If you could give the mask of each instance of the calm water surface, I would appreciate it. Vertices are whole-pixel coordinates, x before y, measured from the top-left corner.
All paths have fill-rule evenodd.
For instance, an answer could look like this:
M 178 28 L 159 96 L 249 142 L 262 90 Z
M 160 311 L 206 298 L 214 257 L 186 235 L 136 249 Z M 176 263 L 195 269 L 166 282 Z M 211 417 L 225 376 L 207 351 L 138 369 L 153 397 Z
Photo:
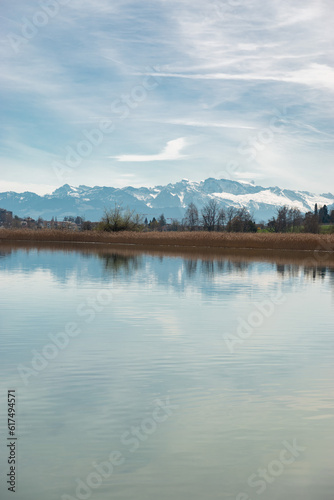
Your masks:
M 255 499 L 334 500 L 334 409 L 333 394 L 334 352 L 333 347 L 334 271 L 329 268 L 240 260 L 148 255 L 114 250 L 89 252 L 35 248 L 25 249 L 2 247 L 0 253 L 1 366 L 0 447 L 1 468 L 0 497 L 20 500 L 93 499 L 151 500 L 220 499 L 246 500 Z M 17 401 L 17 490 L 15 495 L 7 490 L 7 389 L 15 389 Z

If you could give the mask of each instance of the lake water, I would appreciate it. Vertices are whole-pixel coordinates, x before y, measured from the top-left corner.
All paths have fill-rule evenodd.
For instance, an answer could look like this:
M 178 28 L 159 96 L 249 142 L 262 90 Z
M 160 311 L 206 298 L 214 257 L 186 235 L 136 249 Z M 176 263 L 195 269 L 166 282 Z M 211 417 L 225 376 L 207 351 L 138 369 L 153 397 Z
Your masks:
M 333 314 L 334 306 L 334 269 L 324 263 L 309 265 L 284 259 L 268 261 L 229 256 L 178 255 L 99 247 L 95 250 L 78 246 L 31 247 L 2 245 L 0 249 L 1 371 L 0 455 L 1 461 L 0 498 L 22 500 L 117 499 L 121 500 L 250 499 L 334 500 L 334 412 L 333 389 L 334 363 Z M 16 494 L 7 490 L 8 456 L 7 393 L 9 389 L 16 391 Z

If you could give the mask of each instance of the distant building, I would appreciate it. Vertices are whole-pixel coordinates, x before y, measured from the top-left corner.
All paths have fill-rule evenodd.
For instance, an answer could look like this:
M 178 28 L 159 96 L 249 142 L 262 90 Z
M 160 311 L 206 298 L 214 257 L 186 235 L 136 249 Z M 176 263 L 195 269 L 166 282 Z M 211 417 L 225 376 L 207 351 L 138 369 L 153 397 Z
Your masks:
M 3 226 L 9 226 L 12 224 L 13 216 L 12 212 L 4 209 L 0 209 L 0 225 Z
M 21 221 L 21 225 L 22 227 L 26 227 L 31 229 L 36 227 L 36 221 L 30 217 L 27 217 Z
M 79 229 L 79 227 L 75 222 L 65 221 L 58 221 L 50 220 L 52 221 L 42 220 L 44 221 L 40 221 L 38 227 L 48 229 L 65 229 L 75 231 Z

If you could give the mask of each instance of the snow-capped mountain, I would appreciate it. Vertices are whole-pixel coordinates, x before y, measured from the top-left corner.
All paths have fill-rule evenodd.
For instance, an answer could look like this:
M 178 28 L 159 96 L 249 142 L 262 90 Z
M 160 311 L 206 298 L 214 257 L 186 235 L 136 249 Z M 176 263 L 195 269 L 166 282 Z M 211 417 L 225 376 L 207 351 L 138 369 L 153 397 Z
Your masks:
M 134 210 L 148 218 L 157 217 L 163 212 L 166 218 L 173 218 L 182 219 L 188 205 L 192 202 L 196 204 L 199 209 L 211 199 L 217 200 L 222 207 L 234 206 L 239 207 L 245 206 L 254 216 L 257 222 L 266 221 L 276 214 L 278 207 L 285 205 L 298 208 L 303 212 L 313 210 L 316 202 L 320 206 L 325 204 L 330 208 L 334 208 L 334 195 L 330 193 L 318 195 L 305 191 L 296 191 L 272 187 L 267 188 L 247 183 L 228 180 L 209 178 L 200 182 L 194 182 L 184 179 L 177 183 L 164 186 L 134 188 L 130 186 L 122 188 L 104 187 L 90 187 L 83 185 L 76 187 L 65 185 L 57 189 L 51 194 L 40 196 L 31 192 L 18 193 L 12 192 L 0 193 L 0 207 L 10 211 L 21 217 L 29 216 L 36 218 L 40 216 L 47 220 L 56 217 L 61 221 L 64 216 L 73 215 L 83 216 L 88 220 L 96 221 L 100 219 L 105 208 L 113 207 L 116 203 Z

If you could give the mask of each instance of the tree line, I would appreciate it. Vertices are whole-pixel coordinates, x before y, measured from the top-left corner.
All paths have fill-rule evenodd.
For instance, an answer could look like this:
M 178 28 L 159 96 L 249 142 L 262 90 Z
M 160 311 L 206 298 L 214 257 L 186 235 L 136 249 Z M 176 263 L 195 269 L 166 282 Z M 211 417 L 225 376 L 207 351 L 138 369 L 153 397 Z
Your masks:
M 217 201 L 212 199 L 205 205 L 204 205 L 200 212 L 194 203 L 190 203 L 185 214 L 184 223 L 187 228 L 192 231 L 201 229 L 208 231 L 246 232 L 256 232 L 258 229 L 253 217 L 248 210 L 244 207 L 238 209 L 234 207 L 230 207 L 226 209 L 220 207 Z
M 326 205 L 319 208 L 315 203 L 314 212 L 309 211 L 303 215 L 300 210 L 296 208 L 290 208 L 286 206 L 280 207 L 277 211 L 277 216 L 269 220 L 267 225 L 268 229 L 274 232 L 281 232 L 279 233 L 292 232 L 319 233 L 322 226 L 332 224 L 334 224 L 334 210 L 332 210 L 330 214 Z
M 316 204 L 313 212 L 302 213 L 298 208 L 290 208 L 286 206 L 278 208 L 276 216 L 271 218 L 267 223 L 256 223 L 252 214 L 244 207 L 239 208 L 233 207 L 223 208 L 216 200 L 211 199 L 199 210 L 195 203 L 190 203 L 186 210 L 184 218 L 180 221 L 173 218 L 168 224 L 163 213 L 156 220 L 155 216 L 149 221 L 138 214 L 134 210 L 124 209 L 116 204 L 113 209 L 106 210 L 103 217 L 98 225 L 97 229 L 104 231 L 116 232 L 125 230 L 140 231 L 198 231 L 202 230 L 211 232 L 215 231 L 226 232 L 258 232 L 256 231 L 282 233 L 291 232 L 319 233 L 321 226 L 328 224 L 334 224 L 334 210 L 329 213 L 327 205 L 320 207 Z

